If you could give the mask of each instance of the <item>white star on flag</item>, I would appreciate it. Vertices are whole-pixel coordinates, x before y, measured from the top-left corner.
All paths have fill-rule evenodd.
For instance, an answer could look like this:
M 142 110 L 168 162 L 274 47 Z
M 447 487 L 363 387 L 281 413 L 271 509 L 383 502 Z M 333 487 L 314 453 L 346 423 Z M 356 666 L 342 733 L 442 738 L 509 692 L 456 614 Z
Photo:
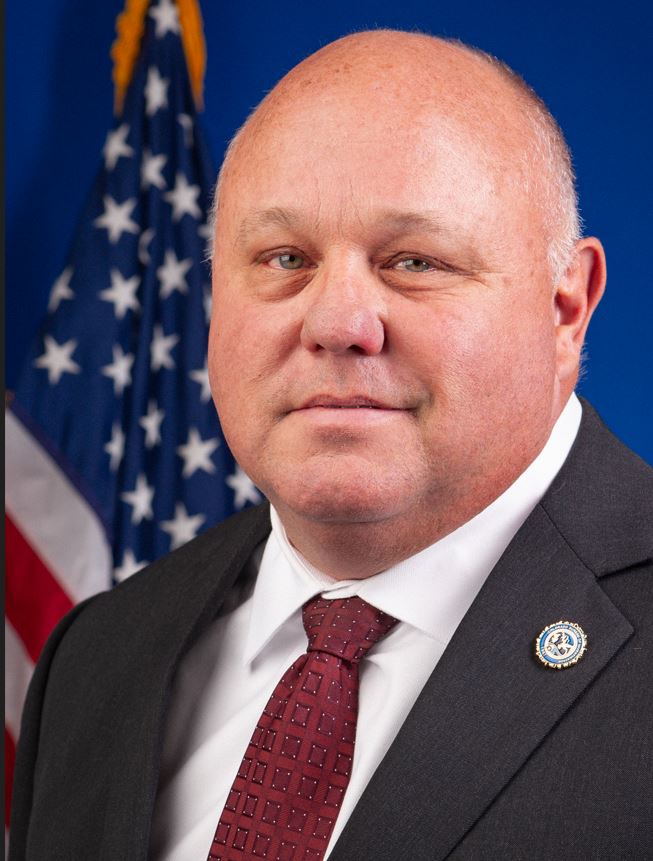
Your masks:
M 167 91 L 169 84 L 169 80 L 162 78 L 156 66 L 151 66 L 148 70 L 147 81 L 144 89 L 146 100 L 146 114 L 151 117 L 160 109 L 168 106 Z
M 137 275 L 128 279 L 124 278 L 118 269 L 113 268 L 110 272 L 111 283 L 111 287 L 100 291 L 100 299 L 114 303 L 114 311 L 117 319 L 123 319 L 125 315 L 126 311 L 130 309 L 136 311 L 140 309 L 140 305 L 135 295 L 140 285 L 140 279 Z
M 212 290 L 208 286 L 204 289 L 203 304 L 206 322 L 209 325 L 211 321 L 212 311 Z
M 183 113 L 179 113 L 177 116 L 177 120 L 183 129 L 185 146 L 189 148 L 193 145 L 193 121 L 190 115 Z
M 210 385 L 208 371 L 207 360 L 205 359 L 204 368 L 189 372 L 190 379 L 200 384 L 201 388 L 200 399 L 202 403 L 206 403 L 210 401 L 211 395 Z
M 78 374 L 82 368 L 72 359 L 72 354 L 77 346 L 77 341 L 72 339 L 60 345 L 51 335 L 44 335 L 44 342 L 45 352 L 39 357 L 34 360 L 34 366 L 47 369 L 49 384 L 57 384 L 64 373 Z
M 189 214 L 195 218 L 200 218 L 202 214 L 197 201 L 200 193 L 200 189 L 199 185 L 190 185 L 188 181 L 183 173 L 177 171 L 174 189 L 163 195 L 164 199 L 172 204 L 173 208 L 173 221 L 179 221 L 185 214 Z
M 110 455 L 110 469 L 115 472 L 118 468 L 122 460 L 124 453 L 125 436 L 120 424 L 115 421 L 112 426 L 112 435 L 110 441 L 104 447 L 104 451 Z
M 133 507 L 131 519 L 132 524 L 138 525 L 143 519 L 152 519 L 153 515 L 152 506 L 152 502 L 154 494 L 154 488 L 148 485 L 144 474 L 140 473 L 138 476 L 135 489 L 130 492 L 125 492 L 121 494 L 121 499 Z
M 113 362 L 101 368 L 101 373 L 114 381 L 114 394 L 121 397 L 127 385 L 131 384 L 131 370 L 134 360 L 133 354 L 124 354 L 122 347 L 119 345 L 114 345 L 112 349 L 113 355 Z
M 167 156 L 163 154 L 153 155 L 150 150 L 146 148 L 143 153 L 143 157 L 141 165 L 141 186 L 144 188 L 151 184 L 159 189 L 165 188 L 166 184 L 165 180 L 161 172 L 167 160 Z
M 198 235 L 205 240 L 209 240 L 212 236 L 213 229 L 211 222 L 206 222 L 199 225 L 198 228 Z
M 192 516 L 189 516 L 184 503 L 177 503 L 175 507 L 175 514 L 174 519 L 167 521 L 163 521 L 160 525 L 161 529 L 168 533 L 171 537 L 171 545 L 170 549 L 174 550 L 196 537 L 198 531 L 206 519 L 204 515 L 200 514 Z
M 123 555 L 122 565 L 114 570 L 114 577 L 117 582 L 122 582 L 130 577 L 149 564 L 149 561 L 137 561 L 131 549 L 127 548 Z
M 199 225 L 197 229 L 198 235 L 204 242 L 204 247 L 205 255 L 209 260 L 213 258 L 214 254 L 213 224 L 206 222 Z
M 238 509 L 242 509 L 246 502 L 250 502 L 256 504 L 260 502 L 262 498 L 260 493 L 251 480 L 238 464 L 234 473 L 225 479 L 226 484 L 234 490 L 234 506 Z
M 125 142 L 130 130 L 129 124 L 123 124 L 113 131 L 108 133 L 105 144 L 102 151 L 104 156 L 106 169 L 112 171 L 121 156 L 126 157 L 132 156 L 134 152 L 133 148 Z
M 161 325 L 155 325 L 153 331 L 153 338 L 150 346 L 151 358 L 151 371 L 157 371 L 163 367 L 167 369 L 173 369 L 175 365 L 170 353 L 179 340 L 179 336 L 175 334 L 165 336 Z
M 158 409 L 155 401 L 151 400 L 148 405 L 148 413 L 140 419 L 139 424 L 146 430 L 145 444 L 147 448 L 151 448 L 155 445 L 161 442 L 160 426 L 165 416 L 165 412 Z
M 188 287 L 185 276 L 192 266 L 193 261 L 191 257 L 180 261 L 177 257 L 173 249 L 167 249 L 165 253 L 164 263 L 158 268 L 156 273 L 161 285 L 160 290 L 160 298 L 165 299 L 169 296 L 176 290 L 184 294 L 188 292 Z
M 155 23 L 155 35 L 157 39 L 161 38 L 169 32 L 176 34 L 180 34 L 180 28 L 177 9 L 175 3 L 170 0 L 159 0 L 159 5 L 151 8 L 149 12 L 150 17 L 154 19 Z
M 138 224 L 133 221 L 130 217 L 137 203 L 136 198 L 131 198 L 119 204 L 109 195 L 105 195 L 103 199 L 105 209 L 103 214 L 94 220 L 93 224 L 99 227 L 107 229 L 110 243 L 114 244 L 117 243 L 123 233 L 126 232 L 135 234 L 139 232 Z
M 148 250 L 148 247 L 155 235 L 155 230 L 152 228 L 148 228 L 141 233 L 138 243 L 138 259 L 144 266 L 148 266 L 152 260 Z
M 211 454 L 221 444 L 217 438 L 202 440 L 196 428 L 190 428 L 186 444 L 182 445 L 177 448 L 177 452 L 184 461 L 184 465 L 182 475 L 185 478 L 192 476 L 196 470 L 201 469 L 209 473 L 214 473 L 216 468 L 211 459 Z
M 48 311 L 53 312 L 57 309 L 61 301 L 67 299 L 72 299 L 74 296 L 74 292 L 70 287 L 70 283 L 74 270 L 72 266 L 67 266 L 54 283 L 50 295 L 48 305 Z

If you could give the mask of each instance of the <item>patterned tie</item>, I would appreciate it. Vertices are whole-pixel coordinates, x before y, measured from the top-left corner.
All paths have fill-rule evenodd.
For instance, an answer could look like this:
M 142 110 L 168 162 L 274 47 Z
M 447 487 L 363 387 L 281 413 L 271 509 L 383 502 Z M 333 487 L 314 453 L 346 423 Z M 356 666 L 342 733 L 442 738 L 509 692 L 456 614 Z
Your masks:
M 315 598 L 303 606 L 303 620 L 308 639 L 308 650 L 290 667 L 276 687 L 256 727 L 220 818 L 209 855 L 211 861 L 255 861 L 319 861 L 323 858 L 348 784 L 352 766 L 358 707 L 359 661 L 396 623 L 396 619 L 378 610 L 359 597 L 329 600 Z

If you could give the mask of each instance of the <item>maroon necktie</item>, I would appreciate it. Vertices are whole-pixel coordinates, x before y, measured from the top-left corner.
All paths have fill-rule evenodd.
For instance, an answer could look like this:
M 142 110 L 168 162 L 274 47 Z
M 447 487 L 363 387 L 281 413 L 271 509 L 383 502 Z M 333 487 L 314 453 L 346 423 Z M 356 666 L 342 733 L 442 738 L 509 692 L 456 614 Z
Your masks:
M 357 597 L 329 600 L 317 597 L 303 605 L 303 620 L 308 639 L 308 650 L 287 671 L 276 687 L 257 724 L 219 821 L 209 855 L 210 861 L 241 861 L 259 859 L 270 861 L 319 861 L 323 858 L 348 784 L 352 766 L 358 707 L 359 661 L 398 621 Z

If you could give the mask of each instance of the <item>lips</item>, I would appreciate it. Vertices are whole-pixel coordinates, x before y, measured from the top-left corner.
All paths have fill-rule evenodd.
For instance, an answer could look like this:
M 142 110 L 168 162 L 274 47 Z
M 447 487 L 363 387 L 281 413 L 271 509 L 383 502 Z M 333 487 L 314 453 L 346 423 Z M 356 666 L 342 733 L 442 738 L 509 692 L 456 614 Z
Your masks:
M 367 409 L 390 410 L 400 409 L 385 402 L 364 396 L 358 395 L 343 397 L 328 395 L 318 395 L 308 399 L 297 409 L 304 410 L 321 408 L 330 409 Z

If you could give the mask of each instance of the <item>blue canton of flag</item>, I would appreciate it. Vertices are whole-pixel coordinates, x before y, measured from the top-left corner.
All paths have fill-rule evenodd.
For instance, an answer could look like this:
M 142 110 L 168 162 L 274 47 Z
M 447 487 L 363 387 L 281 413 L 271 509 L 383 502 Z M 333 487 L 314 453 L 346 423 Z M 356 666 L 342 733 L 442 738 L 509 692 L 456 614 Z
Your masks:
M 213 177 L 208 151 L 198 128 L 182 45 L 176 8 L 166 0 L 149 10 L 141 51 L 121 116 L 108 136 L 103 151 L 104 163 L 88 201 L 69 261 L 51 291 L 47 319 L 19 383 L 12 409 L 59 464 L 102 520 L 112 549 L 115 580 L 122 580 L 147 563 L 188 541 L 201 531 L 261 496 L 227 450 L 211 400 L 206 355 L 210 302 L 210 279 L 205 257 L 207 220 Z

